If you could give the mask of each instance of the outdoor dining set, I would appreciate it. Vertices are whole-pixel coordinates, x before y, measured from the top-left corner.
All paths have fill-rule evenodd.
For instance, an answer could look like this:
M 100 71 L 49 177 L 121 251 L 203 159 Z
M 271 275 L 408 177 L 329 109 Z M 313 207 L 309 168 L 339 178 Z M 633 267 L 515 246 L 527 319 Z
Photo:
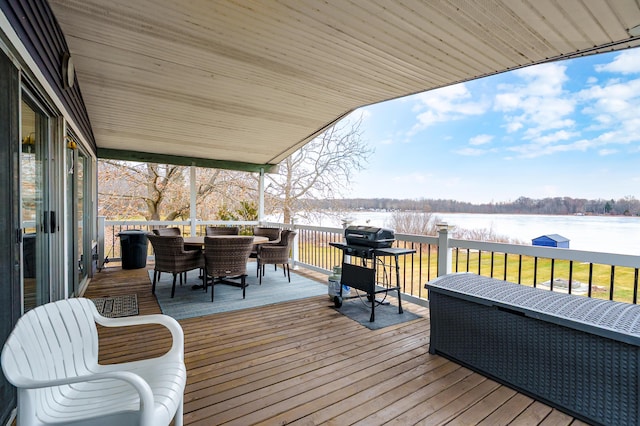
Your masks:
M 253 235 L 240 235 L 240 228 L 236 226 L 207 226 L 205 236 L 183 237 L 179 227 L 168 227 L 155 229 L 147 236 L 153 248 L 155 260 L 152 291 L 155 295 L 155 288 L 162 272 L 173 274 L 171 298 L 175 295 L 176 284 L 179 278 L 181 286 L 186 279 L 186 272 L 197 269 L 201 271 L 202 285 L 194 285 L 193 289 L 203 289 L 206 293 L 211 286 L 211 300 L 214 301 L 214 285 L 225 284 L 242 288 L 243 300 L 246 295 L 247 262 L 252 258 L 256 261 L 256 274 L 261 285 L 265 271 L 265 265 L 273 264 L 276 270 L 278 265 L 282 265 L 284 275 L 290 282 L 289 255 L 296 232 L 290 230 L 256 226 L 253 230 Z

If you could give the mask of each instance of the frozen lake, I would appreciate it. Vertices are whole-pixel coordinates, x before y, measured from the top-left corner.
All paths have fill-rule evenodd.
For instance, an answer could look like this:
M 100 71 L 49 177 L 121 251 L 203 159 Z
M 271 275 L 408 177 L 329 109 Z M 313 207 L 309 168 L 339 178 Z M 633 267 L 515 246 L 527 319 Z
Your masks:
M 494 233 L 523 241 L 530 244 L 532 239 L 548 234 L 558 234 L 569 239 L 571 249 L 636 255 L 640 255 L 640 217 L 610 216 L 575 216 L 533 215 L 433 213 L 440 221 L 466 229 L 492 229 Z M 388 212 L 379 212 L 358 211 L 345 213 L 339 217 L 352 219 L 352 225 L 367 225 L 382 227 L 390 227 L 389 223 L 392 213 Z M 341 227 L 340 219 L 332 217 L 325 217 L 319 224 L 316 220 L 313 225 Z

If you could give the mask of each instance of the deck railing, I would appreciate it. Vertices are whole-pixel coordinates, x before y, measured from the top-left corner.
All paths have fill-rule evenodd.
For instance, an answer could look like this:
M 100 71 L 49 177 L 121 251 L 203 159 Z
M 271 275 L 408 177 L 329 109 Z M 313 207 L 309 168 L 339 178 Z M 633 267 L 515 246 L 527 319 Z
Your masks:
M 153 229 L 163 227 L 176 227 L 180 228 L 183 235 L 195 236 L 204 235 L 206 226 L 240 226 L 241 230 L 248 233 L 252 232 L 252 228 L 259 222 L 253 221 L 197 221 L 194 225 L 189 221 L 163 221 L 107 220 L 103 217 L 99 217 L 98 222 L 98 244 L 99 248 L 98 269 L 102 268 L 104 264 L 113 261 L 119 261 L 121 258 L 121 250 L 119 242 L 118 234 L 123 231 L 136 229 L 148 232 L 152 232 Z M 152 254 L 151 247 L 149 247 L 149 254 Z
M 403 293 L 419 300 L 429 299 L 423 284 L 440 275 L 452 272 L 468 272 L 555 291 L 638 304 L 638 272 L 640 268 L 640 256 L 594 252 L 557 248 L 464 240 L 449 238 L 448 227 L 440 226 L 437 236 L 428 236 L 405 234 L 396 234 L 395 246 L 415 250 L 414 254 L 399 258 L 401 288 Z M 263 222 L 259 225 L 295 229 L 297 233 L 292 254 L 292 264 L 296 267 L 306 268 L 329 275 L 333 267 L 341 264 L 342 252 L 328 244 L 343 241 L 344 229 L 338 228 Z M 149 231 L 155 227 L 168 226 L 179 226 L 185 235 L 204 235 L 206 225 L 240 225 L 248 232 L 259 222 L 198 221 L 195 225 L 188 221 L 178 222 L 154 221 L 100 221 L 99 222 L 99 247 L 103 247 L 99 257 L 99 269 L 106 260 L 117 260 L 120 256 L 117 234 L 126 229 L 141 229 Z

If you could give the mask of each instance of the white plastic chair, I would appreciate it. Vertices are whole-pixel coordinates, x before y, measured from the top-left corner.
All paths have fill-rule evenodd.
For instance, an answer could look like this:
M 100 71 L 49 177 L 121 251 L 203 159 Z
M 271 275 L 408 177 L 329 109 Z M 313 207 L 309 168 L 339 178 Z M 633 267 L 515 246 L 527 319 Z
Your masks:
M 4 345 L 1 356 L 2 369 L 8 381 L 18 388 L 18 426 L 59 424 L 70 425 L 140 425 L 147 426 L 168 425 L 175 416 L 175 426 L 183 425 L 183 398 L 186 379 L 183 332 L 177 321 L 165 315 L 152 315 L 117 318 L 107 318 L 100 315 L 91 299 L 73 298 L 43 305 L 28 312 L 21 317 Z M 173 340 L 171 349 L 162 356 L 138 361 L 109 365 L 98 365 L 98 337 L 96 323 L 109 327 L 149 324 L 161 324 L 170 330 Z

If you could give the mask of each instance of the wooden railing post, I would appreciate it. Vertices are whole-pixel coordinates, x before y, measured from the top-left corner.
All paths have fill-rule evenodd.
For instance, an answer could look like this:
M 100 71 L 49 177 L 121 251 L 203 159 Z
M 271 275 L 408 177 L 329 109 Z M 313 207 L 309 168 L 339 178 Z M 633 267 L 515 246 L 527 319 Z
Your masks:
M 442 276 L 451 273 L 452 269 L 452 251 L 449 245 L 449 235 L 448 237 L 449 225 L 446 223 L 440 223 L 436 224 L 438 232 L 438 266 L 437 275 Z

